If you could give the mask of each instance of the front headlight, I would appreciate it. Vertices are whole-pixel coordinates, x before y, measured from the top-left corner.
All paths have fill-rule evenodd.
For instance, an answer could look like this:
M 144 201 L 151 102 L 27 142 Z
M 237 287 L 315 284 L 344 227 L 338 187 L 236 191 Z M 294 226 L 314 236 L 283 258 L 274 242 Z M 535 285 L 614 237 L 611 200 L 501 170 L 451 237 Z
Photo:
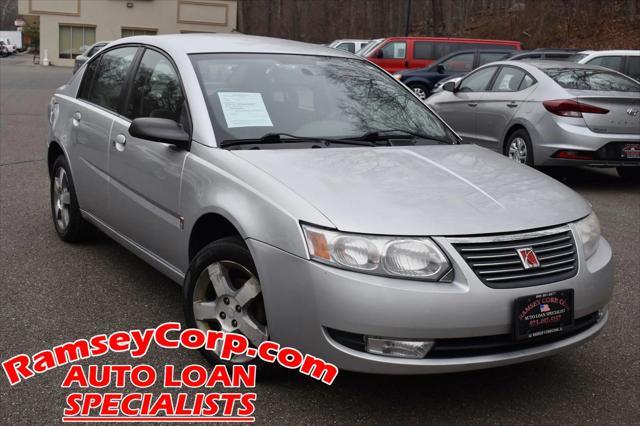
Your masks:
M 587 259 L 595 253 L 597 249 L 601 234 L 601 230 L 599 221 L 595 213 L 591 212 L 588 216 L 579 221 L 575 222 L 575 228 L 579 236 L 584 248 L 585 255 Z
M 302 224 L 302 228 L 304 233 L 310 258 L 316 261 L 341 268 L 377 275 L 435 281 L 440 280 L 451 268 L 449 261 L 440 248 L 430 238 L 414 238 L 373 236 L 358 234 L 348 234 L 314 227 Z

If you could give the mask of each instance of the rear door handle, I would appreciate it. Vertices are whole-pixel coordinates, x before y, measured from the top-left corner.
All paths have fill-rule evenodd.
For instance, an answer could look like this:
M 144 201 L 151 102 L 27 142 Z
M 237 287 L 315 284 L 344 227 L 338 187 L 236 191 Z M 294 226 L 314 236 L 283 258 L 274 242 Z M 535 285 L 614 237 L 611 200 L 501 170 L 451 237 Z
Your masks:
M 514 108 L 518 106 L 518 104 L 513 102 L 509 103 L 505 105 L 510 108 Z
M 78 126 L 81 120 L 81 113 L 77 111 L 73 114 L 72 119 L 72 123 L 74 126 Z
M 119 134 L 114 138 L 113 142 L 113 146 L 119 151 L 123 151 L 126 144 L 126 138 L 123 134 Z
M 475 103 L 468 103 L 468 106 L 471 107 L 475 107 L 479 104 Z

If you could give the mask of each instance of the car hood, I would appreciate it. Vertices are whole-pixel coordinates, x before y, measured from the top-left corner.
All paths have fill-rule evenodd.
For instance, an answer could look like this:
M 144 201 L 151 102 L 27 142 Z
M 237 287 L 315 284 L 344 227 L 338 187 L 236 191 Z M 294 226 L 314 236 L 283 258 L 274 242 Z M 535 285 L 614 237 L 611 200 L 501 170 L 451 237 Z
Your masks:
M 230 151 L 267 173 L 305 199 L 329 219 L 339 230 L 361 233 L 391 235 L 464 235 L 520 231 L 559 225 L 579 219 L 589 214 L 591 207 L 582 197 L 561 183 L 531 168 L 514 162 L 489 150 L 472 145 L 420 146 L 415 147 L 292 149 Z

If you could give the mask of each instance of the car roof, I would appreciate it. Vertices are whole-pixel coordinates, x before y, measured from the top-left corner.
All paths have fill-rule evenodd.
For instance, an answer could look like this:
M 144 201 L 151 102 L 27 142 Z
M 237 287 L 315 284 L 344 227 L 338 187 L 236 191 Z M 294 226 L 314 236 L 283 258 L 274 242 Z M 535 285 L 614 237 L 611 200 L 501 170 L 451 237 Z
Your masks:
M 585 50 L 577 53 L 581 54 L 592 55 L 596 56 L 607 55 L 612 55 L 633 56 L 640 56 L 640 50 L 602 50 L 598 51 L 594 50 Z
M 204 34 L 178 34 L 147 36 L 133 36 L 117 40 L 112 45 L 137 43 L 155 46 L 173 55 L 205 53 L 263 53 L 312 55 L 350 58 L 364 60 L 363 58 L 354 55 L 346 51 L 336 49 L 325 46 L 275 38 L 252 36 L 236 33 Z
M 368 42 L 372 40 L 368 39 L 337 39 L 333 41 L 332 40 L 331 44 L 339 42 Z
M 617 73 L 615 70 L 600 66 L 563 61 L 543 60 L 528 60 L 526 61 L 499 61 L 484 65 L 483 67 L 491 65 L 506 65 L 520 67 L 530 72 L 537 70 L 543 71 L 547 69 L 562 68 L 585 69 L 598 70 Z

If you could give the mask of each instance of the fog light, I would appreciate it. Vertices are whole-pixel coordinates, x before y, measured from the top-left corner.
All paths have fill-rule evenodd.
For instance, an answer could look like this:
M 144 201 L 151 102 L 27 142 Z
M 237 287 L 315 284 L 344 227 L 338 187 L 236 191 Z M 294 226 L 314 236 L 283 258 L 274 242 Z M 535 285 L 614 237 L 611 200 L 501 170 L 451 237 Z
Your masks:
M 435 342 L 429 340 L 425 341 L 407 340 L 396 340 L 374 337 L 366 337 L 366 343 L 365 348 L 366 352 L 379 355 L 406 358 L 419 359 L 424 358 Z

